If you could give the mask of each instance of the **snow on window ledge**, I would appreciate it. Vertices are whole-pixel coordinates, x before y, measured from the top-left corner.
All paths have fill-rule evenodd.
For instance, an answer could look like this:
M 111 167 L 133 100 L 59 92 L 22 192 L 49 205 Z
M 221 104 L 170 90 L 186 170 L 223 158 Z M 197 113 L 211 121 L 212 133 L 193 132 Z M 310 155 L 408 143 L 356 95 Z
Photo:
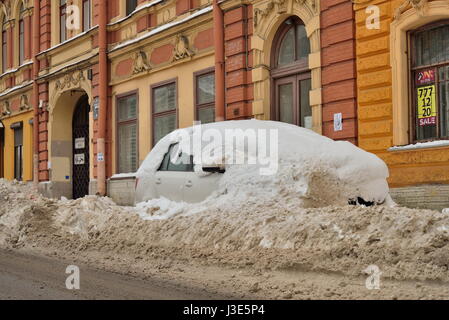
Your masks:
M 395 146 L 388 149 L 388 151 L 403 151 L 410 150 L 423 149 L 441 147 L 449 146 L 449 140 L 437 140 L 435 141 L 434 141 L 419 143 L 401 146 Z

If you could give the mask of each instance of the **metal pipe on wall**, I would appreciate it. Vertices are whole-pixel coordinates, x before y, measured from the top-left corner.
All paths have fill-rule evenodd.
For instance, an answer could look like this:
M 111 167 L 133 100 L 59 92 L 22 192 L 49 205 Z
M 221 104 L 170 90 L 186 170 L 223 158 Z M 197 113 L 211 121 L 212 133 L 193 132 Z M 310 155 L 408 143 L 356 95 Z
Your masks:
M 99 0 L 100 7 L 99 18 L 99 106 L 98 126 L 97 147 L 97 193 L 102 196 L 106 196 L 106 165 L 105 161 L 106 143 L 107 109 L 108 111 L 108 77 L 107 54 L 107 0 Z
M 215 110 L 215 115 L 216 121 L 224 121 L 226 117 L 225 108 L 225 80 L 224 41 L 224 15 L 222 10 L 219 5 L 218 0 L 214 0 L 213 3 L 214 36 L 215 56 L 215 89 L 216 93 Z
M 40 50 L 39 45 L 40 47 L 40 18 L 40 0 L 34 0 L 33 7 L 33 15 L 32 26 L 33 24 L 32 33 L 33 31 L 32 40 L 32 46 L 33 68 L 33 106 L 34 110 L 33 127 L 33 181 L 36 188 L 39 182 L 39 90 L 37 80 L 39 73 L 39 63 L 37 57 Z

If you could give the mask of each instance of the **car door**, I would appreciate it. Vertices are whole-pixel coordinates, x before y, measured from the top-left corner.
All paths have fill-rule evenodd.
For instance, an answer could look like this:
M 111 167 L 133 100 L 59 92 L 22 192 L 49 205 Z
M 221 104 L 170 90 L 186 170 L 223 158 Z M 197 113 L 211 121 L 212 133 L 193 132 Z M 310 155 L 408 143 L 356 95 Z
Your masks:
M 204 200 L 215 191 L 218 190 L 219 181 L 223 174 L 218 172 L 207 175 L 199 175 L 194 172 L 186 172 L 186 179 L 184 189 L 184 201 L 189 203 L 193 203 L 200 202 Z
M 156 191 L 159 197 L 164 197 L 171 200 L 180 202 L 184 200 L 184 192 L 186 181 L 186 173 L 193 173 L 192 157 L 184 153 L 180 152 L 178 144 L 174 144 L 169 149 L 163 160 L 159 169 L 156 173 L 155 178 Z

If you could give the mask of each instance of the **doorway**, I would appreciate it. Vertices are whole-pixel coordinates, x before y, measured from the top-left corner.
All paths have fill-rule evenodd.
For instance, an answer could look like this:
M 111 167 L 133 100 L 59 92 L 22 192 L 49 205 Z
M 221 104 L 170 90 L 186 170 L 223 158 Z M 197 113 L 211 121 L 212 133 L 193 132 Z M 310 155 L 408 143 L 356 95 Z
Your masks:
M 80 99 L 77 104 L 74 111 L 72 124 L 73 158 L 73 166 L 72 170 L 73 174 L 73 199 L 76 199 L 84 197 L 89 194 L 89 185 L 90 177 L 89 173 L 90 167 L 89 136 L 89 115 L 90 107 L 88 101 L 88 96 L 84 95 Z
M 281 25 L 278 31 L 273 44 L 271 77 L 272 79 L 272 118 L 275 120 L 292 124 L 310 129 L 312 129 L 312 111 L 310 105 L 309 96 L 311 88 L 311 73 L 308 64 L 308 59 L 310 52 L 310 43 L 306 33 L 305 26 L 299 18 L 295 17 L 290 17 Z

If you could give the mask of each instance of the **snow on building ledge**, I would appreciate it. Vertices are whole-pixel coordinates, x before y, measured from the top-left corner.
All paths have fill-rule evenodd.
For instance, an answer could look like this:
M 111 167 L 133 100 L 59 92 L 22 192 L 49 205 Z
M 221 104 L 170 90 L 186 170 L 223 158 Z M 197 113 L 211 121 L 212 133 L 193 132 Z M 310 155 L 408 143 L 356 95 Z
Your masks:
M 388 151 L 404 151 L 422 149 L 432 148 L 443 147 L 449 146 L 449 140 L 439 140 L 435 141 L 427 142 L 412 144 L 401 146 L 395 146 L 388 149 Z
M 188 16 L 183 19 L 177 20 L 164 24 L 149 31 L 137 37 L 118 44 L 111 48 L 110 53 L 120 49 L 139 42 L 161 32 L 168 29 L 186 22 L 204 14 L 208 13 L 212 11 L 212 6 L 208 6 L 195 12 Z

